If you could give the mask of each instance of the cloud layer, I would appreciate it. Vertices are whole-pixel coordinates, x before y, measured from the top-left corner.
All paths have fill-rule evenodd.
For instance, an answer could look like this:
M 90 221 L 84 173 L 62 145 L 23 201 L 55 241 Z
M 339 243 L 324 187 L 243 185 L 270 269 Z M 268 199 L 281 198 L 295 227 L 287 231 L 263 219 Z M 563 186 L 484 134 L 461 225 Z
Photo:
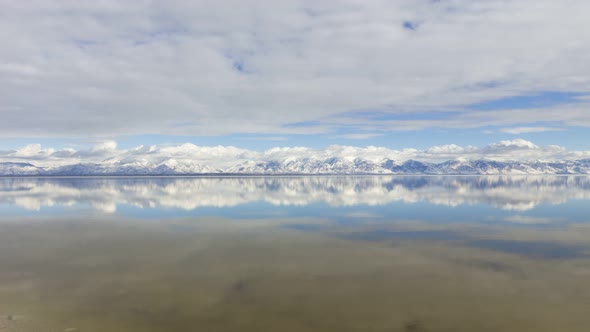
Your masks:
M 570 126 L 590 126 L 589 100 L 590 86 L 590 33 L 590 2 L 582 0 L 533 0 L 511 1 L 430 0 L 370 1 L 338 0 L 302 1 L 298 0 L 210 1 L 106 1 L 94 2 L 38 0 L 25 2 L 1 0 L 0 23 L 0 131 L 1 137 L 108 136 L 143 134 L 219 135 L 237 133 L 323 133 L 346 127 L 355 136 L 367 131 L 410 130 L 438 127 L 469 128 L 488 126 L 529 126 L 539 122 Z M 536 94 L 548 91 L 575 93 L 575 101 L 526 109 L 463 107 L 505 97 Z M 394 119 L 373 119 L 374 112 L 406 116 Z M 451 112 L 443 117 L 421 118 L 424 112 Z
M 473 160 L 484 159 L 498 161 L 553 161 L 576 160 L 590 158 L 590 151 L 572 151 L 556 145 L 540 146 L 522 139 L 515 139 L 496 142 L 483 147 L 451 145 L 434 146 L 427 149 L 408 148 L 397 150 L 373 146 L 361 147 L 333 145 L 325 149 L 315 149 L 304 147 L 277 147 L 262 151 L 254 151 L 231 146 L 198 146 L 193 144 L 140 146 L 128 149 L 119 149 L 115 141 L 105 141 L 83 150 L 45 148 L 38 144 L 28 145 L 15 150 L 0 151 L 0 162 L 28 162 L 40 167 L 52 167 L 82 163 L 121 164 L 161 164 L 177 168 L 184 166 L 188 168 L 199 165 L 213 169 L 224 169 L 242 163 L 281 161 L 286 162 L 308 159 L 321 160 L 336 158 L 348 161 L 359 159 L 375 162 L 391 159 L 400 162 L 411 160 L 417 160 L 427 162 L 438 162 L 450 160 Z

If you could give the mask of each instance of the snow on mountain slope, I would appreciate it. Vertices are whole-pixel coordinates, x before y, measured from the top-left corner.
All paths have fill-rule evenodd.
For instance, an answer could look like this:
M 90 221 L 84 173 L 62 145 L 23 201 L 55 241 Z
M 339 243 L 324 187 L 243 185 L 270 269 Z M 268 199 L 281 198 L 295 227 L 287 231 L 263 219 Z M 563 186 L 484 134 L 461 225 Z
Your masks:
M 9 175 L 13 176 L 26 175 L 44 175 L 44 169 L 29 163 L 15 162 L 0 162 L 0 175 Z
M 388 159 L 375 162 L 359 158 L 349 159 L 332 157 L 323 159 L 307 158 L 287 158 L 283 160 L 242 161 L 223 169 L 211 167 L 207 165 L 189 160 L 179 160 L 171 158 L 159 163 L 152 163 L 145 161 L 114 161 L 68 165 L 50 168 L 42 168 L 29 163 L 0 162 L 0 176 L 33 176 L 37 175 L 54 176 L 158 175 L 222 174 L 266 174 L 270 175 L 289 174 L 307 174 L 311 175 L 320 174 L 392 174 L 409 175 L 416 174 L 439 175 L 524 175 L 547 174 L 590 174 L 590 159 L 556 162 L 511 162 L 487 160 L 451 160 L 440 163 L 432 163 L 410 160 L 401 163 Z

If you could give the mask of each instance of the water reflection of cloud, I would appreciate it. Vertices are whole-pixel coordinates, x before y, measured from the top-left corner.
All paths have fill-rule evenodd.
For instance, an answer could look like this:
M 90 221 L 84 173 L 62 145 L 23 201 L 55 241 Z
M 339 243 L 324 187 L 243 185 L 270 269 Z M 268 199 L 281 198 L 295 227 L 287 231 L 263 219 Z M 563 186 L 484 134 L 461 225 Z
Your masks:
M 119 205 L 129 205 L 141 208 L 166 208 L 192 210 L 202 207 L 232 207 L 255 202 L 263 202 L 277 206 L 303 206 L 315 203 L 323 203 L 333 207 L 354 206 L 379 206 L 397 202 L 410 203 L 424 202 L 451 207 L 463 205 L 484 204 L 505 210 L 518 211 L 529 210 L 540 204 L 558 204 L 575 199 L 590 199 L 590 178 L 581 176 L 563 177 L 492 176 L 478 177 L 406 177 L 383 176 L 379 177 L 253 177 L 231 178 L 126 178 L 118 179 L 96 178 L 5 178 L 0 180 L 0 204 L 14 205 L 30 210 L 38 210 L 43 207 L 56 205 L 69 206 L 77 203 L 86 204 L 104 212 L 114 213 Z

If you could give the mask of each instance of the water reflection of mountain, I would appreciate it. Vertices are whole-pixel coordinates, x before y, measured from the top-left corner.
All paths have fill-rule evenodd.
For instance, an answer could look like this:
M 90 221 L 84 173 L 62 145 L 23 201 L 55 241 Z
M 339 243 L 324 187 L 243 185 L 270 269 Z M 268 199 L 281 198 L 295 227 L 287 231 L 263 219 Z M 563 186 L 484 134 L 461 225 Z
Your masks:
M 394 202 L 403 202 L 407 203 L 426 202 L 439 205 L 454 206 L 465 204 L 485 204 L 502 209 L 522 211 L 530 209 L 540 204 L 559 204 L 572 199 L 590 199 L 590 177 L 580 176 L 410 176 L 403 177 L 395 176 L 333 177 L 278 177 L 142 178 L 0 178 L 0 204 L 18 206 L 35 211 L 44 206 L 87 204 L 106 212 L 115 212 L 118 205 L 131 205 L 142 208 L 174 208 L 190 210 L 202 207 L 228 207 L 255 202 L 264 202 L 274 205 L 304 205 L 321 202 L 331 206 L 382 205 Z

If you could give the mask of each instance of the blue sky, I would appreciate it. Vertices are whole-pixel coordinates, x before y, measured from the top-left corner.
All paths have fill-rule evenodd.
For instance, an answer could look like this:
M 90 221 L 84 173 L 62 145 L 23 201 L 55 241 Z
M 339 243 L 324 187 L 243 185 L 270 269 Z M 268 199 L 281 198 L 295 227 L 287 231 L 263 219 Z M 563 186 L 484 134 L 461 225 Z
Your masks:
M 52 149 L 87 149 L 103 141 L 117 141 L 119 150 L 140 146 L 190 143 L 202 146 L 228 145 L 259 151 L 279 146 L 323 149 L 333 145 L 380 146 L 392 149 L 413 148 L 420 149 L 449 144 L 483 146 L 504 140 L 524 139 L 540 146 L 558 145 L 571 150 L 590 150 L 590 62 L 586 61 L 590 50 L 589 2 L 578 0 L 481 1 L 375 0 L 359 2 L 337 1 L 254 0 L 247 5 L 241 1 L 228 0 L 215 3 L 200 1 L 152 2 L 148 1 L 56 2 L 42 0 L 35 4 L 10 2 L 3 5 L 0 22 L 0 150 L 15 150 L 34 143 Z
M 505 139 L 521 138 L 542 145 L 558 144 L 567 148 L 581 150 L 587 149 L 590 138 L 590 131 L 587 127 L 579 126 L 565 125 L 556 120 L 552 122 L 537 122 L 517 123 L 506 126 L 488 126 L 484 124 L 470 128 L 453 128 L 435 127 L 418 130 L 359 130 L 354 126 L 334 126 L 326 133 L 305 134 L 257 133 L 201 136 L 189 135 L 154 134 L 63 138 L 57 137 L 27 138 L 9 137 L 1 140 L 0 149 L 6 150 L 37 143 L 59 149 L 68 147 L 77 149 L 89 147 L 103 140 L 116 140 L 120 148 L 127 149 L 142 145 L 158 145 L 190 143 L 207 146 L 230 145 L 255 150 L 264 150 L 277 146 L 304 146 L 317 149 L 322 149 L 335 144 L 341 145 L 362 146 L 373 145 L 396 149 L 409 148 L 425 149 L 435 145 L 454 144 L 482 146 Z M 466 106 L 453 111 L 441 112 L 426 112 L 399 114 L 376 111 L 361 111 L 342 114 L 343 117 L 351 116 L 358 119 L 371 121 L 376 120 L 430 120 L 443 121 L 462 116 L 464 110 L 487 111 L 548 108 L 581 103 L 577 98 L 584 95 L 580 93 L 543 92 L 533 95 L 519 96 L 503 98 Z M 330 124 L 329 120 L 290 124 L 285 126 L 306 129 Z

